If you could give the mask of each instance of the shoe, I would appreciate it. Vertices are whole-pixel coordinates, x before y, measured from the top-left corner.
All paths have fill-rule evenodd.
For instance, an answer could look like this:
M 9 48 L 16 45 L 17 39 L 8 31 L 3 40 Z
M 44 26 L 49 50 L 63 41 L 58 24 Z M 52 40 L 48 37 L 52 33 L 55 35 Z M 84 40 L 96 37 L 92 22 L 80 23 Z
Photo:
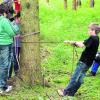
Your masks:
M 96 76 L 96 72 L 91 71 L 90 74 L 91 72 L 92 76 Z
M 0 94 L 2 94 L 4 92 L 3 89 L 0 89 Z
M 89 77 L 92 76 L 96 76 L 96 74 L 92 72 L 91 72 L 85 76 Z
M 65 96 L 63 92 L 65 91 L 63 90 L 58 90 L 57 93 L 58 91 L 58 95 L 63 97 L 64 96 Z
M 7 86 L 7 88 L 3 91 L 7 93 L 11 91 L 13 87 L 11 86 Z

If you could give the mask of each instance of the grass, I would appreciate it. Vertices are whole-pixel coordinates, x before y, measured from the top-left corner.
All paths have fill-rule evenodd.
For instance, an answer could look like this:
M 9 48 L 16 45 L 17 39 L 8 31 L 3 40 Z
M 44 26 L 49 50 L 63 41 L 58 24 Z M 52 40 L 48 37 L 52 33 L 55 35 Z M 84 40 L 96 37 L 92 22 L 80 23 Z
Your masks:
M 90 9 L 89 4 L 89 0 L 82 0 L 82 6 L 78 7 L 77 11 L 72 10 L 72 0 L 68 0 L 68 9 L 66 10 L 64 9 L 63 4 L 63 0 L 50 0 L 50 2 L 48 5 L 44 0 L 40 0 L 39 4 L 40 10 L 40 16 L 39 14 L 40 20 L 40 25 L 41 35 L 40 37 L 41 41 L 50 42 L 60 42 L 58 43 L 51 43 L 41 44 L 41 51 L 42 51 L 41 55 L 42 59 L 42 63 L 43 73 L 46 80 L 48 80 L 50 87 L 35 86 L 31 87 L 25 86 L 17 90 L 11 91 L 13 92 L 8 95 L 10 96 L 2 96 L 1 95 L 0 100 L 47 100 L 67 100 L 66 97 L 62 98 L 58 96 L 57 92 L 57 88 L 58 89 L 63 87 L 64 88 L 70 79 L 72 73 L 75 68 L 76 63 L 79 57 L 82 50 L 81 48 L 77 48 L 78 58 L 77 58 L 75 54 L 74 55 L 74 60 L 73 57 L 73 47 L 69 46 L 65 46 L 63 43 L 64 40 L 71 40 L 82 41 L 87 38 L 88 26 L 91 22 L 96 22 L 100 24 L 100 5 L 99 7 L 100 2 L 99 0 L 95 0 L 95 7 Z M 100 81 L 100 71 L 98 71 L 98 73 L 96 77 L 86 77 L 84 81 L 86 81 L 85 82 L 75 95 L 74 99 L 77 100 L 99 100 L 100 94 L 100 85 L 99 87 Z
M 100 9 L 100 6 L 98 5 L 100 2 L 99 0 L 95 0 L 95 6 L 94 8 L 90 8 L 89 5 L 89 0 L 82 0 L 82 6 L 77 9 L 77 11 L 73 11 L 72 9 L 72 5 L 71 4 L 72 0 L 68 0 L 68 8 L 66 11 L 63 6 L 63 2 L 60 1 L 62 0 L 51 0 L 49 4 L 48 4 L 44 2 L 43 4 L 43 0 L 40 0 L 40 22 L 41 36 L 41 40 L 44 41 L 51 41 L 60 42 L 62 43 L 54 44 L 42 44 L 42 47 L 48 51 L 49 51 L 49 55 L 46 56 L 42 61 L 42 66 L 44 69 L 45 74 L 45 78 L 49 80 L 49 82 L 51 85 L 51 87 L 47 88 L 45 86 L 45 91 L 49 92 L 48 93 L 54 100 L 58 100 L 59 98 L 59 96 L 58 96 L 56 91 L 60 88 L 64 88 L 70 79 L 71 74 L 75 68 L 76 63 L 78 59 L 77 58 L 75 54 L 74 57 L 74 64 L 73 61 L 73 47 L 69 46 L 65 46 L 63 43 L 64 40 L 71 40 L 82 41 L 88 37 L 87 33 L 88 31 L 88 25 L 92 22 L 96 22 L 100 24 L 100 20 L 99 15 L 100 11 L 97 9 Z M 100 82 L 99 78 L 97 77 L 100 77 L 99 73 L 96 77 L 93 77 L 85 78 L 85 82 L 75 95 L 75 99 L 78 100 L 99 100 L 99 96 L 100 92 L 98 83 Z M 80 54 L 82 51 L 82 49 L 78 48 L 77 47 L 78 57 L 79 59 Z M 67 97 L 63 97 L 65 98 L 60 98 L 61 99 L 63 100 L 64 99 L 66 100 Z

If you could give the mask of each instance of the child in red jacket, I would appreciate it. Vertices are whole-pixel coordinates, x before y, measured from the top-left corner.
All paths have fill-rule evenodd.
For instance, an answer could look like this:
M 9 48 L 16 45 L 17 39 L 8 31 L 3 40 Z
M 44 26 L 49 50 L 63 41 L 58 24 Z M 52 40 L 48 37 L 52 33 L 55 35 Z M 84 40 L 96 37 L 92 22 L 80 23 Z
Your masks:
M 14 2 L 15 12 L 18 13 L 20 12 L 21 8 L 20 0 L 14 0 Z

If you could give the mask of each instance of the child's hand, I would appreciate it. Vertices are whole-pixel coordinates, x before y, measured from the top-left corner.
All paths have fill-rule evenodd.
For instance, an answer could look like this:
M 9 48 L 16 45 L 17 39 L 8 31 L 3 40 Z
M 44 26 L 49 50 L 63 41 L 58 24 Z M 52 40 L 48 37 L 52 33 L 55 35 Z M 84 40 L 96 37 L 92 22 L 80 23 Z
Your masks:
M 83 42 L 77 42 L 75 43 L 77 47 L 82 47 L 80 48 L 84 47 L 84 46 Z
M 15 20 L 17 24 L 20 24 L 20 18 L 16 18 Z
M 69 44 L 74 45 L 75 43 L 75 41 L 73 41 L 65 40 L 64 42 L 65 44 Z

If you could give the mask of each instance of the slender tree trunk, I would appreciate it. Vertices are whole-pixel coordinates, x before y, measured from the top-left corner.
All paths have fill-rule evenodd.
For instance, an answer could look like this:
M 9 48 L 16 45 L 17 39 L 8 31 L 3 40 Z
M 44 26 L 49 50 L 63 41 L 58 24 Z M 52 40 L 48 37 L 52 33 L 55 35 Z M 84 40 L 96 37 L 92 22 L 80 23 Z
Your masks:
M 38 0 L 25 0 L 21 2 L 22 7 L 21 16 L 22 35 L 23 37 L 21 41 L 22 42 L 20 58 L 20 68 L 18 76 L 17 83 L 19 84 L 23 83 L 21 84 L 26 84 L 31 85 L 38 84 L 42 83 L 42 76 L 40 64 L 40 44 L 38 43 L 33 43 L 35 42 L 39 42 L 39 33 L 38 33 L 34 35 L 31 33 L 35 32 L 39 32 L 40 31 L 39 26 L 39 9 Z
M 67 9 L 67 0 L 64 0 L 64 9 Z
M 76 10 L 77 8 L 76 0 L 73 0 L 72 5 L 73 10 Z
M 49 0 L 46 0 L 47 3 L 49 3 Z
M 77 6 L 81 6 L 82 2 L 81 4 L 81 0 L 77 0 Z
M 95 0 L 90 0 L 90 7 L 94 7 L 95 2 L 93 1 Z

